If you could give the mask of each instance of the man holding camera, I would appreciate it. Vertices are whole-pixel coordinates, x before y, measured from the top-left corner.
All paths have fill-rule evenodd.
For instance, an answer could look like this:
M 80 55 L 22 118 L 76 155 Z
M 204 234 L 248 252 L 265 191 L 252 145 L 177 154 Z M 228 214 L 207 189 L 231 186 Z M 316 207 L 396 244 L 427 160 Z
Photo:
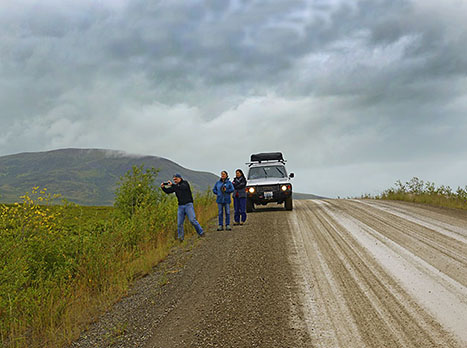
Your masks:
M 200 237 L 204 237 L 204 232 L 198 221 L 196 219 L 195 212 L 193 204 L 193 199 L 191 189 L 189 183 L 182 178 L 180 174 L 175 174 L 173 177 L 173 183 L 170 181 L 161 184 L 162 190 L 167 194 L 175 193 L 177 197 L 178 201 L 178 212 L 177 216 L 178 228 L 178 237 L 179 241 L 184 241 L 184 226 L 185 216 L 188 216 L 189 221 L 194 227 L 197 233 Z

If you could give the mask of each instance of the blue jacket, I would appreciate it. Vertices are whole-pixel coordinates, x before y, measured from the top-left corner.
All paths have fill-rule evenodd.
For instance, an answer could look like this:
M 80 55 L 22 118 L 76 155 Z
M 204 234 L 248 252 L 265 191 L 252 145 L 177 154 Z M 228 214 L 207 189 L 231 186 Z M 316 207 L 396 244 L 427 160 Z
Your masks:
M 231 202 L 231 194 L 234 190 L 234 188 L 230 180 L 228 178 L 224 181 L 220 180 L 215 184 L 213 189 L 213 193 L 217 195 L 216 203 L 220 204 L 230 204 Z M 225 192 L 223 192 L 222 187 L 225 186 Z

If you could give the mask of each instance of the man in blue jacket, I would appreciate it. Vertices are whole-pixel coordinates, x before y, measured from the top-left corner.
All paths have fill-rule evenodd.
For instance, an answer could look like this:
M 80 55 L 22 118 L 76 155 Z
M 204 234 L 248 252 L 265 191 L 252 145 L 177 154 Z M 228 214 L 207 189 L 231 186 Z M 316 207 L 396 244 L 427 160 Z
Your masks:
M 183 242 L 184 238 L 184 226 L 185 216 L 188 216 L 189 221 L 194 227 L 199 236 L 201 237 L 205 236 L 203 230 L 199 223 L 196 219 L 195 212 L 193 204 L 193 199 L 191 190 L 190 186 L 188 182 L 182 178 L 180 174 L 175 174 L 173 178 L 173 184 L 170 180 L 166 183 L 161 183 L 161 187 L 164 192 L 168 194 L 175 193 L 177 197 L 178 201 L 178 212 L 177 216 L 178 224 L 178 239 Z
M 215 184 L 213 189 L 213 193 L 217 195 L 216 201 L 218 205 L 219 217 L 219 226 L 217 230 L 219 231 L 223 230 L 223 223 L 224 221 L 223 214 L 225 210 L 225 218 L 226 230 L 231 230 L 230 221 L 230 213 L 231 193 L 235 190 L 231 182 L 228 177 L 228 173 L 226 171 L 222 171 L 220 180 Z

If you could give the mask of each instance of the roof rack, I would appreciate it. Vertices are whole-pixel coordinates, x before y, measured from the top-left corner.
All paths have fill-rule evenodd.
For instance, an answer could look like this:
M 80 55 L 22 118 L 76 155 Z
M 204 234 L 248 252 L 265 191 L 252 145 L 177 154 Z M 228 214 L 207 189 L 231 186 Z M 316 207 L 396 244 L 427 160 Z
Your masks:
M 250 162 L 245 163 L 249 166 L 250 166 L 256 163 L 261 163 L 280 162 L 284 164 L 285 164 L 286 160 L 283 157 L 282 153 L 280 152 L 272 152 L 268 153 L 264 153 L 252 154 L 250 158 Z
M 262 161 L 248 162 L 244 163 L 249 167 L 255 164 L 259 164 L 276 163 L 280 163 L 284 164 L 288 161 L 286 160 L 281 160 L 279 161 L 275 160 L 271 160 L 269 161 Z

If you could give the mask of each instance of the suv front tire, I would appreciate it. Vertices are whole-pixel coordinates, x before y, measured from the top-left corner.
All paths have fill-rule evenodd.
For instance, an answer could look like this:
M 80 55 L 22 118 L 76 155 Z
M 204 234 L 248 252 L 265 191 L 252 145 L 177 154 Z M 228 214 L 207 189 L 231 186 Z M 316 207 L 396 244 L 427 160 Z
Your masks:
M 292 197 L 288 197 L 285 201 L 285 210 L 290 211 L 294 210 L 293 209 L 293 199 Z
M 254 211 L 254 204 L 251 200 L 247 198 L 246 207 L 247 214 L 248 213 L 250 213 Z

